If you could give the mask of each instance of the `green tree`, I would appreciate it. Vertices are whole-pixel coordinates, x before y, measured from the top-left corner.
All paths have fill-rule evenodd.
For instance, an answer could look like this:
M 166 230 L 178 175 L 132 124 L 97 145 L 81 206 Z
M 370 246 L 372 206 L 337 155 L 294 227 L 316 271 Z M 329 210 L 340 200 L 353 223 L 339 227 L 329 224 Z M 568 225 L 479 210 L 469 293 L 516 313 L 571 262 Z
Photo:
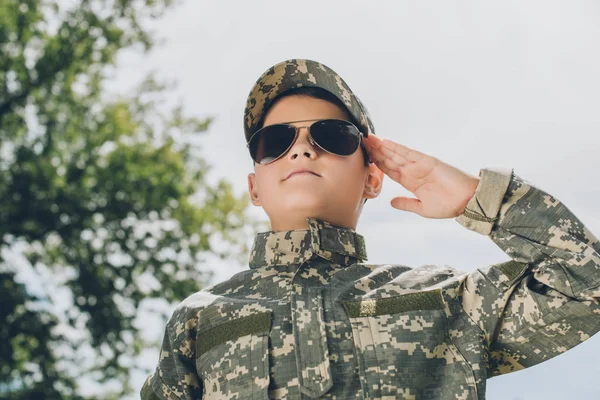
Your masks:
M 147 27 L 173 5 L 173 0 L 79 0 L 75 1 L 1 0 L 0 7 L 0 317 L 0 398 L 23 399 L 82 398 L 77 382 L 84 376 L 113 388 L 101 396 L 118 398 L 137 389 L 129 384 L 132 360 L 147 344 L 142 341 L 136 319 L 143 305 L 161 298 L 174 305 L 206 283 L 206 257 L 217 256 L 222 258 L 246 254 L 245 234 L 258 226 L 246 215 L 248 197 L 234 195 L 228 182 L 208 183 L 208 167 L 190 136 L 207 130 L 211 120 L 186 116 L 182 107 L 167 108 L 163 103 L 166 89 L 149 77 L 131 97 L 111 99 L 103 86 L 119 52 L 128 49 L 149 50 L 154 40 Z M 38 294 L 19 278 L 18 266 L 3 255 L 10 251 L 23 254 L 28 261 L 29 275 L 37 278 Z M 67 306 L 59 310 L 57 293 L 67 300 Z M 85 357 L 93 359 L 93 365 L 86 364 Z

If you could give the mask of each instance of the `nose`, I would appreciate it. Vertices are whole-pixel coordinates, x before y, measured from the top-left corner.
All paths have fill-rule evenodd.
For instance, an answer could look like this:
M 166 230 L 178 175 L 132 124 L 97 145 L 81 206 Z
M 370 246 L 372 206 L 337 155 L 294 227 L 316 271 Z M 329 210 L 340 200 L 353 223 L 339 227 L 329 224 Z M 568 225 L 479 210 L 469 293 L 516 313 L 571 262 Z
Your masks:
M 298 127 L 298 137 L 297 139 L 290 149 L 287 156 L 289 160 L 294 160 L 302 156 L 306 157 L 310 159 L 315 159 L 317 155 L 317 151 L 315 146 L 312 141 L 308 133 L 308 127 Z

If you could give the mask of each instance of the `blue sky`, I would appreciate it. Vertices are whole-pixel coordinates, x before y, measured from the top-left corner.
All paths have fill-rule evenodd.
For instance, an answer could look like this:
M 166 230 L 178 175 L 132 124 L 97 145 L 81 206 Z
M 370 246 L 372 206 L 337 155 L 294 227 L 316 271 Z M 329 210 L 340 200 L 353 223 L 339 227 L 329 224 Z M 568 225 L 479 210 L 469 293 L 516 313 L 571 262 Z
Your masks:
M 122 56 L 109 88 L 124 94 L 152 70 L 160 77 L 179 82 L 170 100 L 182 100 L 188 113 L 216 118 L 209 131 L 200 138 L 206 159 L 213 165 L 212 178 L 224 177 L 233 183 L 236 193 L 245 193 L 251 165 L 244 143 L 242 117 L 246 96 L 258 76 L 271 65 L 289 58 L 308 58 L 322 62 L 337 71 L 369 108 L 377 134 L 434 156 L 474 175 L 483 167 L 514 167 L 515 173 L 563 201 L 597 237 L 600 233 L 599 207 L 600 131 L 600 46 L 600 4 L 592 1 L 413 2 L 403 1 L 246 1 L 187 0 L 152 27 L 165 41 L 146 56 L 129 52 Z M 490 239 L 465 229 L 453 220 L 432 220 L 390 208 L 389 200 L 398 195 L 412 195 L 388 178 L 379 199 L 369 201 L 356 229 L 365 236 L 370 262 L 410 265 L 447 264 L 466 271 L 509 259 Z M 488 400 L 521 400 L 588 399 L 600 397 L 597 381 L 599 374 L 600 335 L 574 349 L 534 368 L 488 381 Z M 215 269 L 214 283 L 225 279 L 246 266 L 216 261 L 205 267 Z M 148 349 L 141 362 L 153 366 L 158 358 L 158 349 Z M 159 339 L 163 326 L 158 326 L 146 333 Z M 144 377 L 136 375 L 134 385 L 140 387 Z M 256 216 L 266 218 L 259 208 L 251 210 Z

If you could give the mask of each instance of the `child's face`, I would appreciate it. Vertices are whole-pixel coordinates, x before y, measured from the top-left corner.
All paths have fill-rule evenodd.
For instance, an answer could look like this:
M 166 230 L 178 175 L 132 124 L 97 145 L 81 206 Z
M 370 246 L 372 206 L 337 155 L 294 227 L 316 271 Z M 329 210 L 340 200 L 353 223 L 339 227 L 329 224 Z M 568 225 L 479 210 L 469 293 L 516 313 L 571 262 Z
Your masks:
M 277 231 L 307 228 L 306 217 L 314 217 L 335 224 L 355 229 L 364 198 L 374 198 L 379 194 L 383 173 L 373 164 L 366 166 L 360 149 L 350 156 L 343 157 L 327 153 L 309 142 L 307 128 L 301 128 L 298 133 L 298 138 L 286 154 L 277 160 L 267 165 L 255 164 L 255 173 L 250 173 L 248 177 L 249 191 L 254 205 L 263 207 L 271 222 L 271 229 Z M 281 98 L 267 112 L 263 126 L 293 121 L 325 119 L 330 118 L 349 120 L 347 112 L 330 102 L 306 96 L 295 95 Z M 297 174 L 287 178 L 290 173 L 299 168 L 303 168 L 314 172 Z M 310 125 L 313 121 L 292 124 L 298 126 Z

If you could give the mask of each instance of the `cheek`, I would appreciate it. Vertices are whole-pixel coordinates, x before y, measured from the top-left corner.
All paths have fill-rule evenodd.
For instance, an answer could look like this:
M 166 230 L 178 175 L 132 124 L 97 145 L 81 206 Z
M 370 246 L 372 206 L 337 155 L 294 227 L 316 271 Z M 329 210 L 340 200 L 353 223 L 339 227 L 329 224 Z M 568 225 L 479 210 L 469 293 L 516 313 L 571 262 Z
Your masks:
M 364 182 L 365 170 L 364 161 L 361 153 L 360 157 L 355 157 L 356 155 L 351 156 L 351 158 L 343 160 L 331 170 L 331 177 L 334 181 L 338 182 L 344 186 L 359 189 L 364 186 Z
M 256 178 L 256 184 L 259 195 L 266 199 L 270 198 L 276 192 L 279 181 L 277 178 L 278 175 L 273 171 L 268 170 L 270 169 L 264 169 L 262 170 L 256 170 L 255 174 Z

